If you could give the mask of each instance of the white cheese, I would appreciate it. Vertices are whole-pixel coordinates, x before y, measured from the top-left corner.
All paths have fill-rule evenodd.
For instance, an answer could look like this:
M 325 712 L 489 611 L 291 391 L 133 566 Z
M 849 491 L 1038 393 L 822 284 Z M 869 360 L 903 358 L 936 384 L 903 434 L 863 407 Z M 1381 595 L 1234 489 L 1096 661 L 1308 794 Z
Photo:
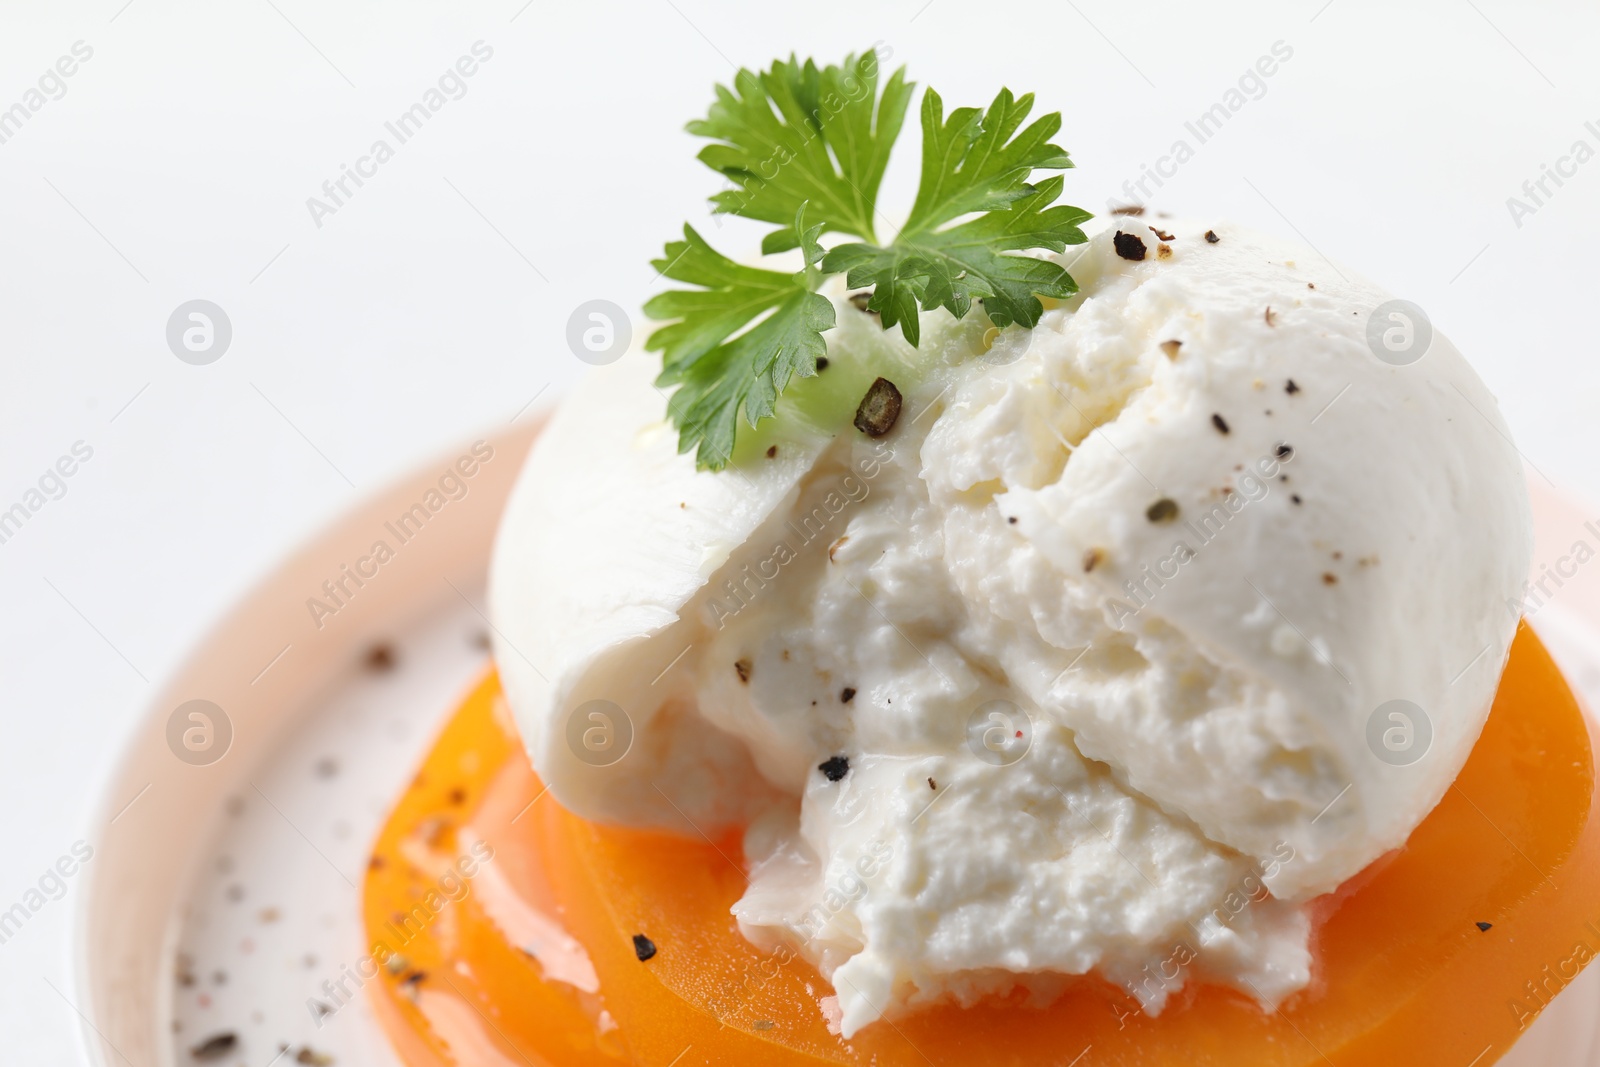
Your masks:
M 746 824 L 752 884 L 733 910 L 752 940 L 798 947 L 834 984 L 842 1033 L 942 996 L 965 1003 L 1021 983 L 1043 1000 L 1069 975 L 1100 971 L 1151 1013 L 1192 977 L 1231 983 L 1271 1006 L 1310 981 L 1308 899 L 1333 889 L 1408 836 L 1456 776 L 1483 724 L 1516 624 L 1506 605 L 1527 571 L 1532 538 L 1520 463 L 1491 397 L 1455 348 L 1437 334 L 1422 359 L 1401 367 L 1377 358 L 1367 341 L 1369 318 L 1389 297 L 1304 249 L 1228 226 L 1162 223 L 1170 242 L 1130 218 L 1063 256 L 1084 290 L 1025 334 L 926 313 L 920 354 L 837 294 L 828 371 L 793 388 L 781 415 L 727 472 L 700 473 L 660 427 L 665 403 L 651 383 L 658 361 L 638 352 L 589 378 L 567 401 L 533 452 L 501 529 L 491 586 L 499 666 L 536 768 L 562 803 L 587 817 L 706 833 Z M 906 393 L 898 425 L 876 442 L 851 428 L 839 403 L 881 372 Z M 1150 255 L 1131 262 L 1113 248 L 1116 229 L 1139 235 Z M 835 756 L 849 765 L 837 782 L 818 767 Z M 1391 720 L 1393 699 L 1422 710 Z

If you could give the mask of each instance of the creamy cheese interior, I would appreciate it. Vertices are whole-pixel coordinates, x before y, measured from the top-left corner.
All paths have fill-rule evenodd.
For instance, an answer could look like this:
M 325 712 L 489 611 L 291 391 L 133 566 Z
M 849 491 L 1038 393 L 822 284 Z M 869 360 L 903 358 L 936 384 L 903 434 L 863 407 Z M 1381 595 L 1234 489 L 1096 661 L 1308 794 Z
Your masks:
M 790 508 L 776 514 L 711 584 L 698 606 L 706 633 L 694 669 L 696 704 L 707 721 L 747 743 L 762 774 L 803 802 L 774 809 L 746 837 L 753 881 L 734 911 L 749 937 L 797 945 L 832 977 L 847 1035 L 893 1006 L 951 993 L 968 1003 L 984 992 L 1099 968 L 1153 1012 L 1197 970 L 1274 1003 L 1308 981 L 1307 923 L 1299 909 L 1268 899 L 1262 879 L 1296 857 L 1287 839 L 1252 857 L 1214 841 L 1127 784 L 1126 775 L 1079 750 L 1076 723 L 1123 720 L 1127 730 L 1225 734 L 1251 723 L 1250 745 L 1292 763 L 1291 741 L 1252 724 L 1293 716 L 1280 692 L 1158 618 L 1116 629 L 1102 591 L 1047 559 L 1010 520 L 1009 490 L 1052 485 L 1089 424 L 1062 395 L 1028 395 L 1037 366 L 983 369 L 949 392 L 939 409 L 879 446 L 845 435 L 823 455 Z M 1319 807 L 1340 790 L 1324 760 L 1321 776 L 1293 783 L 1303 803 Z M 1080 398 L 1084 409 L 1114 411 L 1127 382 L 1112 381 L 1105 395 Z M 837 754 L 849 767 L 837 782 L 818 767 Z
M 492 589 L 502 672 L 537 768 L 562 802 L 591 817 L 703 831 L 744 824 L 752 880 L 734 911 L 747 937 L 815 961 L 838 997 L 825 1003 L 846 1037 L 878 1019 L 942 997 L 966 1003 L 1020 985 L 1044 1001 L 1070 976 L 1099 972 L 1152 1014 L 1190 980 L 1224 981 L 1271 1007 L 1311 981 L 1309 899 L 1336 887 L 1407 835 L 1448 788 L 1482 726 L 1516 623 L 1504 606 L 1526 572 L 1531 540 L 1519 461 L 1486 389 L 1443 336 L 1412 363 L 1379 358 L 1367 326 L 1389 297 L 1307 251 L 1227 226 L 1122 220 L 1067 257 L 1085 292 L 1026 331 L 992 332 L 930 312 L 921 355 L 899 348 L 840 293 L 827 377 L 856 359 L 900 380 L 907 399 L 894 430 L 875 440 L 845 426 L 807 423 L 721 475 L 693 471 L 650 405 L 647 356 L 578 393 L 536 449 L 501 534 Z M 573 721 L 594 707 L 616 708 L 627 721 L 627 750 L 613 762 L 574 746 Z M 1144 260 L 1117 253 L 1117 230 L 1140 237 Z

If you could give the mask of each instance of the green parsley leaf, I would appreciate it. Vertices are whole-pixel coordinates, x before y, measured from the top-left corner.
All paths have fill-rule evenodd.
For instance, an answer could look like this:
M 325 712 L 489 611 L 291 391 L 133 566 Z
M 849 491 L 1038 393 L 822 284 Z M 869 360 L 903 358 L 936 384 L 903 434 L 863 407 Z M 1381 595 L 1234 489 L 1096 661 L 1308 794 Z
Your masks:
M 1060 175 L 1033 186 L 1025 181 L 1035 169 L 1070 169 L 1070 156 L 1048 140 L 1061 128 L 1060 114 L 1046 115 L 1018 133 L 1033 104 L 1032 93 L 1016 99 L 1003 88 L 986 113 L 970 108 L 957 109 L 945 120 L 939 95 L 929 88 L 921 108 L 924 137 L 922 180 L 910 218 L 892 245 L 846 244 L 832 249 L 822 263 L 824 272 L 846 272 L 850 287 L 874 287 L 867 309 L 878 312 L 886 329 L 899 324 L 910 344 L 920 341 L 918 311 L 943 306 L 959 319 L 967 315 L 974 297 L 982 298 L 991 321 L 1000 328 L 1017 323 L 1032 329 L 1044 310 L 1036 295 L 1064 299 L 1078 290 L 1067 271 L 1052 262 L 1004 253 L 1041 247 L 1057 252 L 1087 239 L 1078 225 L 1093 216 L 1079 208 L 1052 205 L 1063 189 Z M 985 213 L 943 230 L 936 227 L 975 212 Z
M 1057 252 L 1087 239 L 1078 225 L 1092 216 L 1080 208 L 1056 204 L 1065 184 L 1060 174 L 1031 185 L 1034 171 L 1072 168 L 1070 156 L 1050 140 L 1062 127 L 1058 112 L 1024 126 L 1035 99 L 1002 89 L 987 110 L 958 107 L 946 118 L 939 94 L 927 89 L 922 104 L 922 175 L 905 228 L 886 246 L 875 237 L 876 198 L 914 88 L 898 70 L 880 88 L 875 51 L 826 68 L 791 58 L 760 74 L 739 70 L 732 90 L 719 86 L 708 117 L 688 124 L 689 132 L 712 139 L 698 157 L 737 186 L 711 197 L 715 211 L 780 225 L 762 240 L 763 253 L 801 250 L 802 268 L 793 274 L 743 266 L 714 251 L 690 226 L 654 265 L 662 275 L 700 288 L 662 293 L 645 304 L 645 313 L 668 323 L 652 333 L 645 347 L 664 354 L 658 387 L 674 387 L 668 413 L 680 430 L 680 451 L 696 450 L 698 468 L 720 470 L 729 463 L 741 411 L 752 427 L 771 415 L 793 377 L 811 377 L 827 347 L 822 334 L 836 324 L 832 303 L 816 293 L 824 275 L 844 273 L 851 288 L 872 287 L 868 305 L 887 330 L 898 325 L 912 346 L 920 342 L 919 312 L 941 307 L 961 319 L 979 298 L 993 325 L 1034 327 L 1044 311 L 1040 298 L 1066 299 L 1078 290 L 1067 270 L 1052 262 L 1016 253 L 1038 248 Z M 858 240 L 823 249 L 824 233 L 852 234 Z
M 953 227 L 902 238 L 886 249 L 864 244 L 844 244 L 829 251 L 822 264 L 824 272 L 847 272 L 847 284 L 853 288 L 874 287 L 867 309 L 878 312 L 886 329 L 898 324 L 912 345 L 920 343 L 918 311 L 943 306 L 959 319 L 967 315 L 974 297 L 983 298 L 988 317 L 999 328 L 1018 323 L 1032 329 L 1044 311 L 1038 295 L 1064 300 L 1078 290 L 1068 271 L 1053 262 L 1005 253 L 1019 249 L 1046 248 L 1056 252 L 1086 239 L 1078 225 L 1092 216 L 1081 209 L 1064 205 L 1049 206 L 1061 193 L 1063 180 L 1059 175 L 1035 186 L 1023 186 L 1010 204 Z
M 762 251 L 770 253 L 794 248 L 795 231 L 787 225 L 804 203 L 826 231 L 840 231 L 874 241 L 874 213 L 877 194 L 915 85 L 906 82 L 903 68 L 892 75 L 878 96 L 878 56 L 872 51 L 819 70 L 814 62 L 776 61 L 767 73 L 737 72 L 732 91 L 719 85 L 708 118 L 689 123 L 688 132 L 714 140 L 698 154 L 702 161 L 738 186 L 711 197 L 717 211 L 784 225 L 765 239 Z
M 798 273 L 775 272 L 741 265 L 713 250 L 693 228 L 685 224 L 683 241 L 667 244 L 665 257 L 652 263 L 664 276 L 702 288 L 663 292 L 646 303 L 643 310 L 652 318 L 676 321 L 655 331 L 646 342 L 647 351 L 663 351 L 663 371 L 657 380 L 659 387 L 678 386 L 669 400 L 669 415 L 680 431 L 679 452 L 696 448 L 699 469 L 722 470 L 730 461 L 741 408 L 752 427 L 773 413 L 777 399 L 796 373 L 805 378 L 816 374 L 816 359 L 827 351 L 822 332 L 835 326 L 833 303 L 814 292 L 816 263 L 821 259 L 820 225 L 804 228 L 804 203 L 797 210 L 793 226 L 796 243 L 804 246 L 808 264 Z
M 1066 151 L 1048 142 L 1063 124 L 1059 112 L 1045 115 L 1018 134 L 1018 128 L 1031 110 L 1034 98 L 1031 93 L 1014 100 L 1009 89 L 1002 89 L 986 113 L 974 108 L 958 108 L 944 121 L 942 99 L 931 88 L 925 93 L 921 115 L 924 138 L 921 182 L 916 200 L 900 239 L 908 239 L 968 213 L 996 210 L 1025 195 L 1026 181 L 1033 169 L 1060 170 L 1074 166 Z

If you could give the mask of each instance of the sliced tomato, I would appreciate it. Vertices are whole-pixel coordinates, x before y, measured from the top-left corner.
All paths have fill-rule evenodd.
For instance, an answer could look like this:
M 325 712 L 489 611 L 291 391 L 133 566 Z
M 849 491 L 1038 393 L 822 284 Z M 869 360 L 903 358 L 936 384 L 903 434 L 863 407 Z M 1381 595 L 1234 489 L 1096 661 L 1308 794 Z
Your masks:
M 746 886 L 737 839 L 707 841 L 591 824 L 561 809 L 528 770 L 492 675 L 462 707 L 385 830 L 367 886 L 367 918 L 374 938 L 431 877 L 417 857 L 456 855 L 480 839 L 493 848 L 491 893 L 479 894 L 479 883 L 400 951 L 426 978 L 382 971 L 380 1012 L 407 1065 L 624 1063 L 648 1067 L 759 1063 L 766 1067 L 852 1064 L 989 1066 L 1085 1063 L 1098 1067 L 1363 1067 L 1392 1064 L 1486 1067 L 1505 1053 L 1548 1002 L 1600 949 L 1600 838 L 1591 730 L 1566 684 L 1531 630 L 1520 630 L 1486 729 L 1457 781 L 1402 849 L 1380 860 L 1337 892 L 1314 903 L 1316 981 L 1273 1014 L 1234 991 L 1211 985 L 1188 989 L 1156 1019 L 1143 1015 L 1130 995 L 1096 978 L 1083 978 L 1046 1009 L 1000 999 L 969 1009 L 941 1005 L 868 1027 L 848 1042 L 830 1031 L 820 1002 L 833 991 L 815 970 L 789 951 L 762 952 L 741 936 L 728 910 Z M 533 909 L 571 934 L 591 964 L 597 990 L 579 989 L 569 961 L 545 966 L 515 943 L 502 899 L 508 885 Z M 422 853 L 415 840 L 435 836 L 441 818 L 454 828 Z M 642 961 L 634 937 L 648 937 L 656 953 Z

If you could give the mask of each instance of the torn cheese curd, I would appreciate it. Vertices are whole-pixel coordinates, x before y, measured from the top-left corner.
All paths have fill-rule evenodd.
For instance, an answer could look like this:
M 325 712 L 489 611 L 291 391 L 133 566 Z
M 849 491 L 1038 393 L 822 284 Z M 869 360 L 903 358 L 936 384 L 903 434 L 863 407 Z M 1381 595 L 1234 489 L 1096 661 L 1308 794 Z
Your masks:
M 1119 219 L 1062 259 L 1083 289 L 1028 331 L 925 312 L 918 350 L 838 292 L 827 370 L 790 386 L 776 417 L 743 439 L 728 470 L 698 472 L 666 421 L 653 358 L 636 352 L 585 380 L 534 448 L 502 525 L 490 583 L 498 665 L 535 769 L 561 803 L 583 817 L 708 836 L 743 827 L 750 885 L 733 910 L 747 938 L 800 951 L 835 988 L 829 1008 L 842 1035 L 933 1000 L 973 1001 L 1020 986 L 1043 1002 L 1072 976 L 1095 972 L 1127 989 L 1151 1015 L 1189 981 L 1228 983 L 1271 1007 L 1311 981 L 1309 902 L 1404 841 L 1455 779 L 1484 723 L 1517 623 L 1505 606 L 1529 568 L 1531 533 L 1521 466 L 1490 394 L 1455 348 L 1437 334 L 1415 361 L 1380 358 L 1368 330 L 1390 297 L 1302 248 L 1225 225 Z M 879 377 L 905 397 L 895 424 L 877 438 L 850 427 L 851 412 Z

